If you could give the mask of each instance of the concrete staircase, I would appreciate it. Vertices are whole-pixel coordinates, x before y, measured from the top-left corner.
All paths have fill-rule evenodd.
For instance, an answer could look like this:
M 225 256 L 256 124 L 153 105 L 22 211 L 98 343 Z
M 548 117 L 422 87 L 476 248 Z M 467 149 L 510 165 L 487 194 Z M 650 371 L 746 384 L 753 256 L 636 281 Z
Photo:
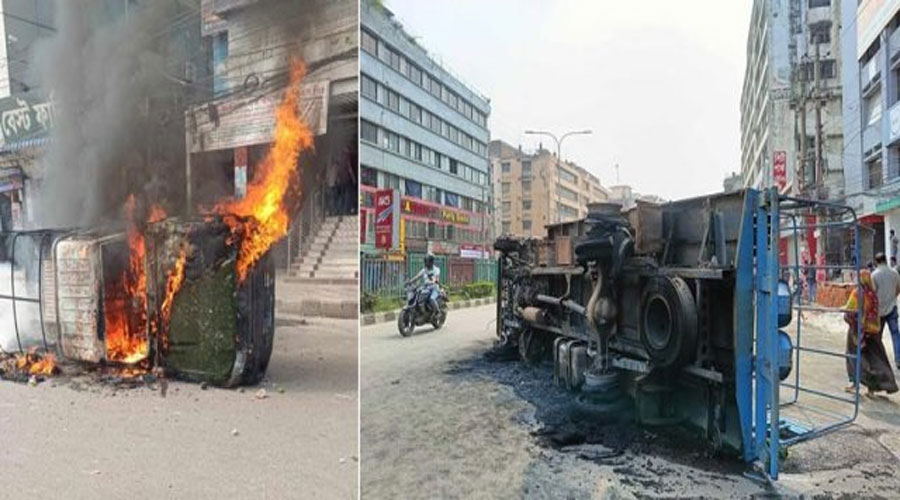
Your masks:
M 337 216 L 325 218 L 312 242 L 304 246 L 300 257 L 277 283 L 276 293 L 278 310 L 283 313 L 310 316 L 320 316 L 340 318 L 358 318 L 358 303 L 359 255 L 358 251 L 359 227 L 357 216 Z
M 358 246 L 359 236 L 358 219 L 354 216 L 326 217 L 313 241 L 304 251 L 297 262 L 293 264 L 290 275 L 293 281 L 298 283 L 321 284 L 346 284 L 353 285 L 357 284 L 359 275 L 359 255 Z

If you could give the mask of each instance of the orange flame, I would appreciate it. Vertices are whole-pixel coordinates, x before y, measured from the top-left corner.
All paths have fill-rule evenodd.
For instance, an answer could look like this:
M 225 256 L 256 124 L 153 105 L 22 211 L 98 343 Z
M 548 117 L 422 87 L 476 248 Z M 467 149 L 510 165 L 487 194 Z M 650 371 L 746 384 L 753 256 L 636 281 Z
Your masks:
M 306 72 L 305 65 L 300 61 L 293 63 L 290 75 L 290 82 L 281 101 L 276 110 L 274 141 L 267 154 L 255 171 L 244 198 L 216 205 L 215 210 L 230 227 L 233 238 L 240 241 L 236 266 L 238 282 L 243 282 L 252 266 L 265 254 L 270 247 L 287 233 L 289 226 L 289 216 L 285 199 L 293 178 L 297 176 L 299 155 L 303 151 L 312 148 L 314 136 L 299 113 L 300 83 Z
M 168 333 L 171 310 L 175 295 L 180 290 L 184 280 L 184 269 L 187 257 L 187 253 L 183 248 L 179 254 L 173 267 L 169 272 L 167 278 L 165 294 L 160 310 L 161 323 L 162 329 L 160 337 L 162 349 L 167 351 L 169 344 L 169 338 Z
M 148 218 L 148 223 L 153 223 L 158 222 L 166 218 L 167 214 L 164 208 L 159 205 L 154 203 L 151 207 Z
M 27 353 L 17 355 L 15 362 L 16 369 L 22 372 L 26 372 L 30 375 L 52 375 L 57 371 L 55 355 L 47 353 L 42 356 L 38 355 L 35 349 L 31 349 Z
M 147 334 L 147 278 L 144 264 L 146 252 L 145 240 L 135 221 L 134 211 L 136 202 L 132 194 L 125 203 L 124 210 L 127 225 L 128 259 L 128 267 L 117 280 L 112 280 L 106 284 L 104 298 L 104 317 L 106 329 L 106 339 L 107 359 L 130 364 L 145 359 L 149 351 L 149 340 Z

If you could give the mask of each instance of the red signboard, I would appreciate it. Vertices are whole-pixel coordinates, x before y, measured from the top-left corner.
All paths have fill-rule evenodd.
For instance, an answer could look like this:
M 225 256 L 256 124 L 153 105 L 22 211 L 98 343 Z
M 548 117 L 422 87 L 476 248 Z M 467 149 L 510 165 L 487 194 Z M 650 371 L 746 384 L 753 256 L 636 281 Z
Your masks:
M 773 176 L 774 184 L 778 186 L 779 190 L 783 190 L 787 184 L 786 155 L 786 151 L 775 151 L 773 162 Z
M 367 226 L 368 210 L 360 210 L 359 218 L 360 222 L 360 244 L 366 244 Z
M 437 205 L 422 202 L 412 198 L 403 198 L 401 206 L 403 212 L 412 215 L 461 224 L 470 224 L 471 222 L 469 215 L 461 211 L 451 209 Z
M 376 191 L 375 196 L 375 247 L 379 249 L 389 249 L 393 247 L 394 211 L 394 191 L 391 189 L 381 189 Z

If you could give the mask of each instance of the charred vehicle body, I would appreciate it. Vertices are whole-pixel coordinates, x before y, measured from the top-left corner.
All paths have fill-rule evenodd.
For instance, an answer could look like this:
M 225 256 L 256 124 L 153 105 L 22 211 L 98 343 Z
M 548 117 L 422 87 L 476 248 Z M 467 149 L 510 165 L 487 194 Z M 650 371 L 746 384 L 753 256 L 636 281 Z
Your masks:
M 779 196 L 776 192 L 750 190 L 655 205 L 641 202 L 626 211 L 614 204 L 592 204 L 585 219 L 548 226 L 545 239 L 501 237 L 494 243 L 499 255 L 497 314 L 498 349 L 532 362 L 550 357 L 556 381 L 574 393 L 573 416 L 601 422 L 625 417 L 644 425 L 683 425 L 695 429 L 714 448 L 737 453 L 771 478 L 777 478 L 779 453 L 789 444 L 813 437 L 854 420 L 858 405 L 858 393 L 850 416 L 819 425 L 801 425 L 779 414 L 783 407 L 795 405 L 798 400 L 781 401 L 781 386 L 793 386 L 796 393 L 804 390 L 798 378 L 792 385 L 789 378 L 801 351 L 799 326 L 793 338 L 782 329 L 792 322 L 791 298 L 787 284 L 780 280 L 778 244 L 786 227 L 798 230 L 796 215 L 818 210 L 855 231 L 853 210 Z
M 0 285 L 0 300 L 7 325 L 15 335 L 4 337 L 0 347 L 5 352 L 24 352 L 35 348 L 52 354 L 62 361 L 120 367 L 126 373 L 144 373 L 156 368 L 178 378 L 227 386 L 258 383 L 264 376 L 271 356 L 274 333 L 274 267 L 268 253 L 258 260 L 241 280 L 236 269 L 238 247 L 231 229 L 217 217 L 171 218 L 149 224 L 141 235 L 126 231 L 26 231 L 6 233 L 7 262 L 0 263 L 7 273 Z

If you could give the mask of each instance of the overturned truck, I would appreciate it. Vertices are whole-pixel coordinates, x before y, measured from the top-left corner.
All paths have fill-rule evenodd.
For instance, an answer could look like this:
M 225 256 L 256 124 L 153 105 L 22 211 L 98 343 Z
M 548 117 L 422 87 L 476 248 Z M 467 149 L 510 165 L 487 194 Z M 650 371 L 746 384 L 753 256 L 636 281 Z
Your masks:
M 36 349 L 51 353 L 64 362 L 119 368 L 122 373 L 140 374 L 154 369 L 179 378 L 225 386 L 257 383 L 264 377 L 272 352 L 274 332 L 274 265 L 266 252 L 241 279 L 237 270 L 239 238 L 218 216 L 168 218 L 148 225 L 142 234 L 119 230 L 24 231 L 4 233 L 6 257 L 0 264 L 0 313 L 5 333 L 0 336 L 0 352 L 25 352 Z
M 792 322 L 791 294 L 779 265 L 779 240 L 798 220 L 809 221 L 808 213 L 828 213 L 829 224 L 843 224 L 855 229 L 855 214 L 847 208 L 782 197 L 777 192 L 748 190 L 656 205 L 639 201 L 626 211 L 616 204 L 591 204 L 587 218 L 548 226 L 545 239 L 500 237 L 494 245 L 499 254 L 497 313 L 498 350 L 532 362 L 550 357 L 556 381 L 573 392 L 573 416 L 598 422 L 627 418 L 644 425 L 685 425 L 695 430 L 716 449 L 736 452 L 770 478 L 777 478 L 779 455 L 783 447 L 849 423 L 856 415 L 858 393 L 852 414 L 829 422 L 801 425 L 779 412 L 798 401 L 780 399 L 784 385 L 803 391 L 801 380 L 788 380 L 801 351 L 799 327 L 793 337 L 782 329 Z

